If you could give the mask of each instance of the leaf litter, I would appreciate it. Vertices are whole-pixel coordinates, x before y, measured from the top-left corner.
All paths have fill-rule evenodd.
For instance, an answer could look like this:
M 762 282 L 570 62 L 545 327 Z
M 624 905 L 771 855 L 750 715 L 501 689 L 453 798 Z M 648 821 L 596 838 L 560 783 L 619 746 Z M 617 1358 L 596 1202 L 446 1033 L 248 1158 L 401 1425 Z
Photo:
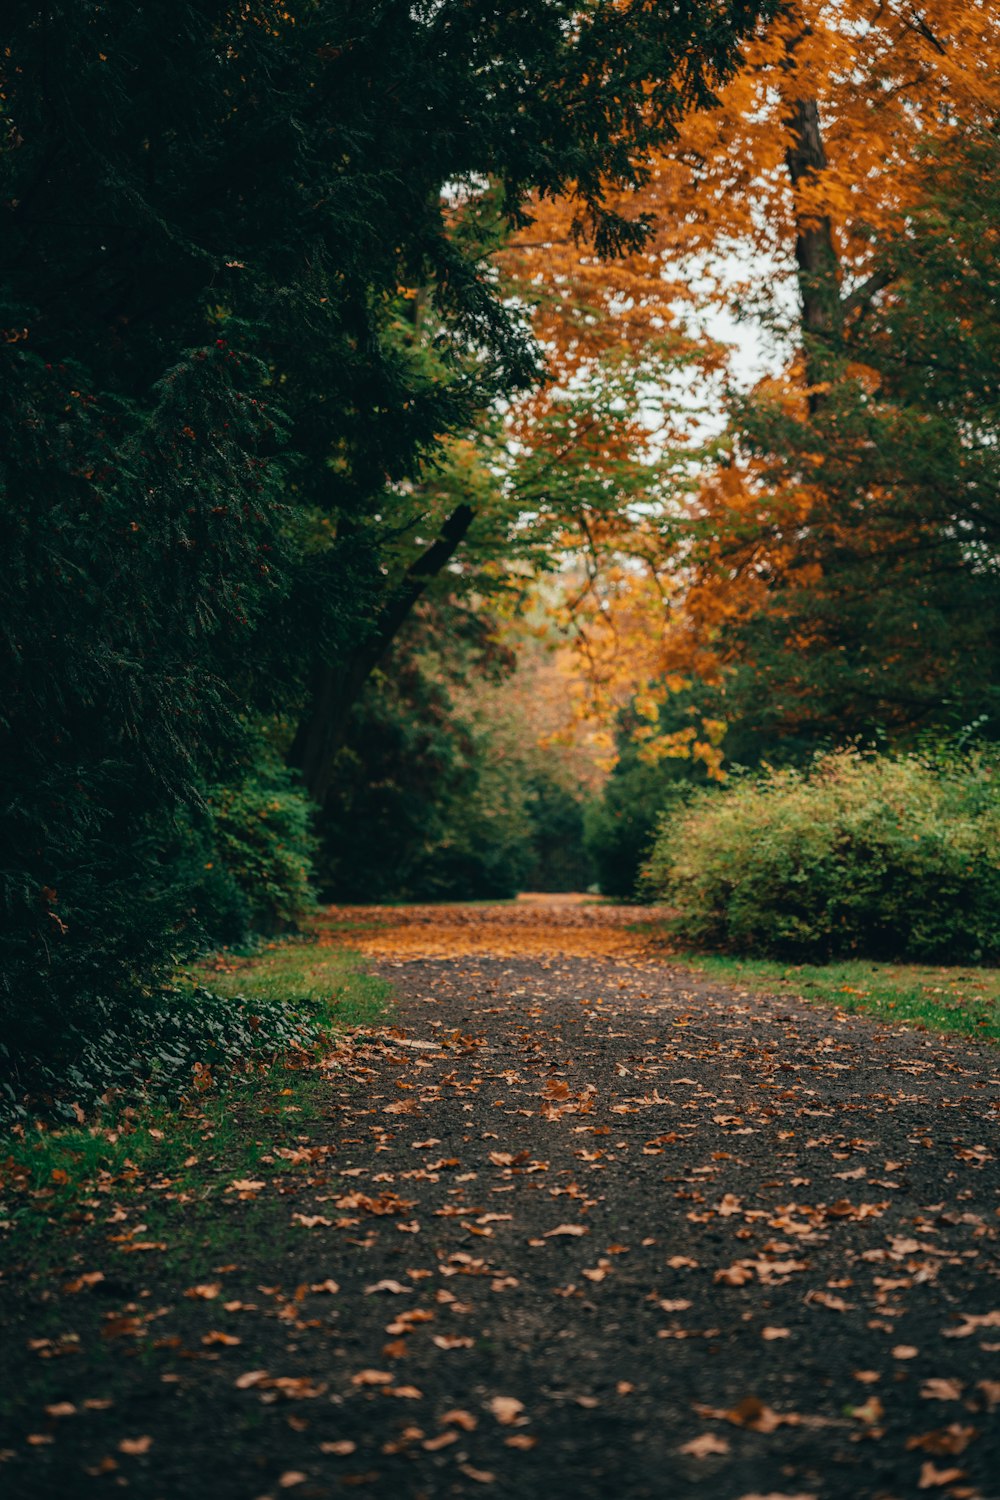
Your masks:
M 184 1252 L 182 1278 L 170 1271 L 171 1236 L 147 1205 L 184 1213 L 183 1193 L 139 1182 L 139 1198 L 99 1192 L 88 1226 L 68 1227 L 59 1273 L 15 1304 L 19 1340 L 1 1356 L 20 1393 L 1 1454 L 26 1495 L 76 1491 L 82 1473 L 114 1480 L 139 1465 L 164 1498 L 209 1489 L 219 1499 L 344 1484 L 377 1497 L 410 1492 L 550 1494 L 554 1482 L 586 1497 L 661 1495 L 664 1472 L 678 1498 L 705 1494 L 705 1474 L 725 1474 L 726 1493 L 744 1500 L 932 1492 L 957 1500 L 986 1500 L 997 1461 L 995 1364 L 1000 1328 L 987 1261 L 997 1236 L 995 1154 L 987 1148 L 997 1089 L 997 1055 L 966 1041 L 923 1035 L 698 979 L 649 946 L 628 908 L 538 902 L 504 906 L 365 910 L 360 945 L 382 962 L 400 997 L 394 1024 L 367 1028 L 339 1044 L 321 1072 L 328 1104 L 291 1142 L 270 1144 L 250 1175 L 222 1178 L 217 1211 L 231 1227 Z M 358 913 L 331 913 L 327 941 Z M 236 1431 L 248 1458 L 230 1457 Z M 160 1255 L 111 1257 L 146 1246 Z

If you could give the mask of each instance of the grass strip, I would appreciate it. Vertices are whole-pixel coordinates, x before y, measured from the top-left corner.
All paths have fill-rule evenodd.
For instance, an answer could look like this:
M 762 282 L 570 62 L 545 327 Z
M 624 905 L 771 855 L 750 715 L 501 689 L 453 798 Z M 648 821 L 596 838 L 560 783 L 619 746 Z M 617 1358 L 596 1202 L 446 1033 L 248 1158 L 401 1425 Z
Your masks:
M 676 961 L 721 981 L 761 993 L 793 996 L 879 1017 L 884 1020 L 930 1030 L 1000 1042 L 1000 969 L 967 966 L 941 966 L 849 960 L 822 965 L 788 964 L 777 961 L 681 951 Z

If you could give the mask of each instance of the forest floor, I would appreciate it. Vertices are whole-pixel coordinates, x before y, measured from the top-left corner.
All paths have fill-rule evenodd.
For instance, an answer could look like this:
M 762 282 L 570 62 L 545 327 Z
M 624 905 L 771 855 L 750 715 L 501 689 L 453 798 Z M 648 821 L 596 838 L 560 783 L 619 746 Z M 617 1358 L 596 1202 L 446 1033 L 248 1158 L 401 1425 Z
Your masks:
M 391 1014 L 354 1032 L 308 1076 L 241 1102 L 228 1124 L 259 1142 L 253 1169 L 205 1130 L 215 1177 L 196 1186 L 154 1165 L 98 1182 L 72 1213 L 51 1217 L 46 1243 L 14 1257 L 0 1286 L 3 1491 L 13 1497 L 102 1496 L 128 1487 L 148 1500 L 373 1497 L 704 1497 L 708 1500 L 904 1500 L 911 1496 L 996 1500 L 1000 1493 L 1000 1309 L 996 1135 L 1000 1054 L 986 1044 L 763 993 L 679 966 L 634 925 L 649 913 L 563 900 L 508 905 L 334 910 L 323 921 L 320 941 L 362 950 L 395 989 Z

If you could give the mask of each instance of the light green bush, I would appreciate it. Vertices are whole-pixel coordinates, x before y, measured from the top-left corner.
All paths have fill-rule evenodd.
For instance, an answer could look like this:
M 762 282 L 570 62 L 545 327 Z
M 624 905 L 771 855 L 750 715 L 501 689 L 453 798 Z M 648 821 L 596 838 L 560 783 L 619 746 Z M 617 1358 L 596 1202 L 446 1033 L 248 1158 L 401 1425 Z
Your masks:
M 849 955 L 947 962 L 994 962 L 1000 955 L 1000 790 L 997 767 L 984 757 L 871 756 L 844 750 L 819 757 L 807 771 L 774 770 L 696 795 L 688 806 L 665 814 L 643 876 L 653 897 L 679 908 L 674 929 L 687 942 L 785 958 L 831 958 Z

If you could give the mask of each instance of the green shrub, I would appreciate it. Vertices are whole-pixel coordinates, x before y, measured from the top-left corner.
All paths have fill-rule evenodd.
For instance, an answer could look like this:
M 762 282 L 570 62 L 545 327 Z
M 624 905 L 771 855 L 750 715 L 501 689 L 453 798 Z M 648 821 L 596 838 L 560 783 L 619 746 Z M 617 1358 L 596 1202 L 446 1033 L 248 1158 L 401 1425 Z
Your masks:
M 296 925 L 316 904 L 310 881 L 316 841 L 312 831 L 312 807 L 296 776 L 275 760 L 265 759 L 236 784 L 214 786 L 208 793 L 210 851 L 196 895 L 195 913 L 206 935 L 215 941 L 238 942 L 251 933 L 269 935 Z
M 59 1049 L 40 1056 L 9 1058 L 4 1044 L 0 1041 L 0 1060 L 19 1064 L 8 1073 L 0 1070 L 0 1122 L 40 1113 L 74 1120 L 78 1106 L 89 1112 L 109 1092 L 127 1100 L 150 1097 L 172 1100 L 224 1082 L 227 1076 L 315 1042 L 328 1020 L 323 1006 L 298 998 L 293 1004 L 274 997 L 218 994 L 200 985 L 189 981 L 132 993 L 127 1009 L 112 997 L 96 998 L 84 1018 L 71 1017 L 64 1026 Z
M 1000 789 L 995 766 L 983 757 L 866 756 L 851 750 L 820 756 L 807 771 L 771 770 L 716 791 L 699 792 L 688 806 L 664 817 L 643 877 L 651 895 L 680 909 L 674 928 L 685 941 L 744 952 L 803 959 L 859 956 L 936 961 L 995 961 L 1000 955 Z

